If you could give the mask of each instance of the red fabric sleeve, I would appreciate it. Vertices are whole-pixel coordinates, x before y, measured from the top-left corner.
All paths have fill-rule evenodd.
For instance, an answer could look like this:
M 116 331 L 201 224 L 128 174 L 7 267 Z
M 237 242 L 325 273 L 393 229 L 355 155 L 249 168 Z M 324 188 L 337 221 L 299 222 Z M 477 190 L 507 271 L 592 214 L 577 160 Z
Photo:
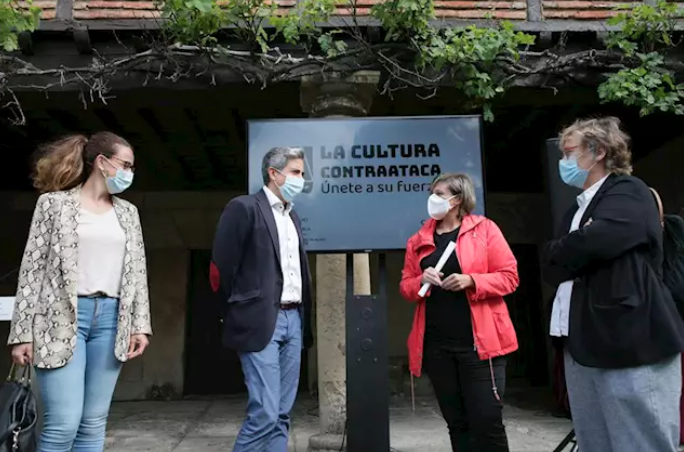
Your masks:
M 421 287 L 422 273 L 420 268 L 414 244 L 412 239 L 408 239 L 405 257 L 404 266 L 402 270 L 402 278 L 400 284 L 400 293 L 407 301 L 416 302 L 420 301 L 423 298 L 418 295 Z M 429 295 L 429 290 L 427 295 Z
M 488 223 L 486 225 L 488 273 L 476 274 L 470 274 L 476 284 L 472 294 L 472 300 L 481 300 L 489 298 L 508 295 L 514 292 L 517 288 L 519 283 L 519 279 L 517 267 L 517 261 L 502 233 L 498 226 L 492 220 L 484 220 Z

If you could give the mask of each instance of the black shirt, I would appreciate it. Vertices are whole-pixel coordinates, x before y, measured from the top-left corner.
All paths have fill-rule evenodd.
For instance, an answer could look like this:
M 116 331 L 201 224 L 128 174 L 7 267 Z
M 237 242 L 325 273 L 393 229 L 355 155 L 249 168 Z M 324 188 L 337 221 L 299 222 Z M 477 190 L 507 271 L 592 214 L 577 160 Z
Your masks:
M 473 340 L 471 314 L 468 301 L 464 291 L 457 292 L 444 290 L 437 286 L 432 286 L 430 295 L 426 301 L 426 322 L 425 343 L 472 351 L 474 342 Z M 434 232 L 435 251 L 420 262 L 422 271 L 429 267 L 435 267 L 450 241 L 456 241 L 460 228 L 451 232 L 440 234 Z M 452 253 L 442 269 L 442 281 L 452 274 L 462 272 L 456 254 Z

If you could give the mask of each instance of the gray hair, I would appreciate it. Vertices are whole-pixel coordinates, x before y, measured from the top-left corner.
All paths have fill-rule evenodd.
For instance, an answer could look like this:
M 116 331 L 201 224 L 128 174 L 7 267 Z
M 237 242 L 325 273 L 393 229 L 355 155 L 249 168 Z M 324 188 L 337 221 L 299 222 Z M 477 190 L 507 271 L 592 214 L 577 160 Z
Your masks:
M 429 190 L 432 192 L 437 184 L 446 183 L 452 195 L 457 197 L 461 202 L 459 209 L 461 217 L 468 215 L 476 208 L 476 201 L 475 188 L 471 178 L 467 174 L 461 173 L 446 173 L 440 175 L 434 179 Z
M 274 147 L 267 152 L 262 161 L 262 176 L 264 184 L 267 185 L 270 181 L 270 177 L 268 171 L 271 167 L 281 172 L 291 160 L 301 159 L 303 160 L 305 156 L 303 149 L 298 147 Z

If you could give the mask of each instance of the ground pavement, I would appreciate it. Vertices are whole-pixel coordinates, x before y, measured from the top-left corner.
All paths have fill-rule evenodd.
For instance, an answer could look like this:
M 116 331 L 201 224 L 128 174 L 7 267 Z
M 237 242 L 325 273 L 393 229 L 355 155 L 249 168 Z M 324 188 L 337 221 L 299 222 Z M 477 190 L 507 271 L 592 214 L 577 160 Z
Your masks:
M 121 402 L 113 404 L 107 435 L 106 452 L 230 452 L 244 415 L 245 399 L 241 397 L 215 399 L 162 402 Z M 393 398 L 391 405 L 391 447 L 399 452 L 450 452 L 445 424 L 433 397 L 417 399 L 415 414 L 412 410 L 411 402 L 405 398 Z M 551 417 L 547 410 L 536 404 L 517 403 L 513 405 L 507 405 L 504 412 L 505 422 L 512 452 L 551 452 L 571 429 L 571 421 Z M 306 452 L 309 437 L 318 432 L 318 420 L 315 400 L 301 396 L 293 413 L 293 428 L 289 452 Z

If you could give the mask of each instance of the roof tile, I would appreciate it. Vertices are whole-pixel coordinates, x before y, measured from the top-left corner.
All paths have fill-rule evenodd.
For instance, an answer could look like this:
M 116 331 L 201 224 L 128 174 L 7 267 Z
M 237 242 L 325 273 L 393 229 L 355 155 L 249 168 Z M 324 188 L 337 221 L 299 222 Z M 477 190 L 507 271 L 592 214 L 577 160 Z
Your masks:
M 435 15 L 440 18 L 448 18 L 479 19 L 489 17 L 501 19 L 522 20 L 526 19 L 526 2 L 517 0 L 435 0 Z M 80 20 L 131 19 L 155 19 L 161 17 L 154 1 L 144 0 L 77 0 L 74 4 L 74 10 L 73 19 Z M 355 0 L 356 7 L 355 11 L 342 1 L 336 12 L 337 16 L 347 17 L 354 14 L 362 16 L 370 14 L 372 6 L 382 0 Z M 56 0 L 38 0 L 33 3 L 42 9 L 41 19 L 46 20 L 55 19 Z M 297 4 L 297 0 L 275 0 L 279 6 L 278 12 L 284 13 Z M 20 2 L 20 7 L 27 7 L 26 2 Z
M 481 19 L 488 18 L 514 20 L 525 20 L 527 15 L 527 2 L 523 0 L 435 0 L 435 12 L 438 18 L 473 19 Z M 77 20 L 102 20 L 113 19 L 126 20 L 159 19 L 160 14 L 153 0 L 75 0 L 74 5 L 73 18 Z M 642 2 L 627 2 L 616 0 L 542 0 L 543 18 L 550 19 L 583 20 L 602 21 L 616 14 L 615 7 L 623 4 L 637 5 Z M 354 14 L 362 16 L 370 14 L 372 6 L 382 0 L 355 0 L 356 9 L 352 10 L 345 0 L 341 0 L 336 10 L 336 16 L 348 17 Z M 42 9 L 41 20 L 55 20 L 56 0 L 35 0 L 33 4 Z M 297 4 L 297 0 L 266 0 L 279 4 L 278 12 L 285 13 Z M 27 3 L 22 1 L 18 4 L 23 8 L 27 7 Z M 221 4 L 230 0 L 218 0 Z

